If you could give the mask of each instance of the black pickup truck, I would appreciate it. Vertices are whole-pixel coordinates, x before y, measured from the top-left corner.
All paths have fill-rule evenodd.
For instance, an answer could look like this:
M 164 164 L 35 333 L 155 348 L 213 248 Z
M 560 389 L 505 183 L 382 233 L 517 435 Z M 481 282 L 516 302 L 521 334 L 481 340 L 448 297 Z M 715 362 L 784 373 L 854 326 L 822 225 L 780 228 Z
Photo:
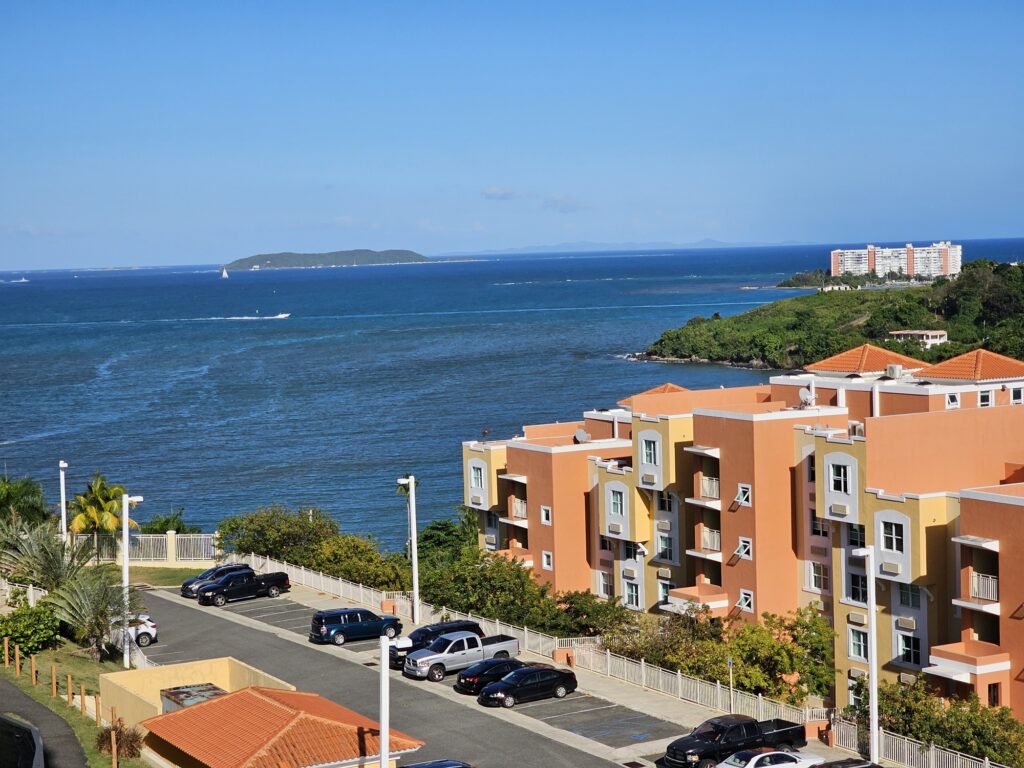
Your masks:
M 250 573 L 228 574 L 215 582 L 203 585 L 198 594 L 198 604 L 222 606 L 229 601 L 263 596 L 278 597 L 281 593 L 290 589 L 289 576 L 283 572 L 260 575 Z
M 725 715 L 708 720 L 694 728 L 690 735 L 678 739 L 669 744 L 664 761 L 665 765 L 675 768 L 712 768 L 736 752 L 766 746 L 782 751 L 806 746 L 804 725 L 780 719 L 760 721 L 745 715 Z

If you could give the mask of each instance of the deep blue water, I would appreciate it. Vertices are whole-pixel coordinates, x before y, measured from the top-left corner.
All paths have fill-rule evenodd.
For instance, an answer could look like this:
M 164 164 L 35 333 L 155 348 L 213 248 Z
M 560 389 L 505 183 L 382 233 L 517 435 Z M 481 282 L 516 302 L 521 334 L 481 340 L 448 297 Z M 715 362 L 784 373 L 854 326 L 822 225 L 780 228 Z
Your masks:
M 0 274 L 0 459 L 11 476 L 30 475 L 42 481 L 52 503 L 58 500 L 57 461 L 69 461 L 69 495 L 81 490 L 96 469 L 144 497 L 140 518 L 183 506 L 189 519 L 212 531 L 220 518 L 272 502 L 323 507 L 352 532 L 371 532 L 390 547 L 400 547 L 406 538 L 404 502 L 393 490 L 396 476 L 416 473 L 421 522 L 446 515 L 461 502 L 461 440 L 478 438 L 488 428 L 492 437 L 511 436 L 525 423 L 574 419 L 585 409 L 612 406 L 618 399 L 669 380 L 693 388 L 761 382 L 768 374 L 713 366 L 670 366 L 622 359 L 694 315 L 731 314 L 799 292 L 767 289 L 789 272 L 827 265 L 827 246 L 797 246 L 669 252 L 504 258 L 468 262 L 315 270 L 236 272 L 226 281 L 210 267 L 106 271 L 50 272 Z M 1024 259 L 1024 240 L 965 242 L 965 258 Z M 262 319 L 287 312 L 288 319 Z

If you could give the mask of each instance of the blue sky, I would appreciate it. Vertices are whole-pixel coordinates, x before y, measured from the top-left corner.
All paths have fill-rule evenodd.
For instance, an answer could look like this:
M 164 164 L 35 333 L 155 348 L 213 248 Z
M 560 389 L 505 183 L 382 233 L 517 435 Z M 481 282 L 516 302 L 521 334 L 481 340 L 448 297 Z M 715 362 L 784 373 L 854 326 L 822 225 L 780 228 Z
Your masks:
M 1024 236 L 1024 69 L 1019 60 L 1022 3 L 687 3 L 343 3 L 29 3 L 0 5 L 0 269 L 223 262 L 262 251 L 408 247 L 429 254 L 574 241 L 633 242 L 698 240 L 844 242 Z

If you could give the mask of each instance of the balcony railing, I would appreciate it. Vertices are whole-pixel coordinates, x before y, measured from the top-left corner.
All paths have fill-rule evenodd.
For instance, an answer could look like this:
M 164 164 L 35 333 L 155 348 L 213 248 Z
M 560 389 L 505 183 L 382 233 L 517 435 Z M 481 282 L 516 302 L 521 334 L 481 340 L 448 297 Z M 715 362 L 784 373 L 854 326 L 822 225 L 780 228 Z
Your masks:
M 515 499 L 513 503 L 512 516 L 514 518 L 523 519 L 527 519 L 527 501 L 520 499 Z
M 702 549 L 708 551 L 721 552 L 721 531 L 703 526 L 701 539 Z
M 971 577 L 971 597 L 983 600 L 998 601 L 998 577 L 976 572 L 972 572 Z
M 720 499 L 720 482 L 719 478 L 705 476 L 701 478 L 701 497 L 708 499 Z

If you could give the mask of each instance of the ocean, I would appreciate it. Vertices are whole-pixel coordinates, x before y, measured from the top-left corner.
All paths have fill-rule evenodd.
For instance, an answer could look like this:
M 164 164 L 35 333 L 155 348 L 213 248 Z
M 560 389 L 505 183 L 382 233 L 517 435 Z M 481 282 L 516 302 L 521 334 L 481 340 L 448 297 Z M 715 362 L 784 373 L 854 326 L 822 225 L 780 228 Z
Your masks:
M 187 520 L 212 532 L 221 518 L 272 503 L 320 507 L 335 517 L 344 531 L 373 534 L 389 549 L 403 546 L 407 535 L 404 499 L 395 493 L 395 478 L 412 472 L 417 476 L 420 523 L 450 515 L 461 502 L 461 441 L 514 436 L 527 423 L 575 419 L 586 409 L 611 406 L 628 395 L 668 381 L 692 388 L 761 383 L 770 373 L 717 366 L 644 363 L 624 359 L 693 316 L 736 313 L 801 292 L 770 288 L 785 275 L 828 264 L 826 245 L 619 253 L 531 255 L 409 265 L 232 273 L 226 281 L 213 266 L 144 269 L 0 273 L 0 461 L 10 477 L 31 476 L 42 482 L 50 502 L 59 501 L 57 461 L 68 461 L 68 494 L 80 492 L 96 470 L 145 498 L 136 513 L 140 520 L 183 506 Z M 964 242 L 965 258 L 1024 259 L 1024 239 Z

